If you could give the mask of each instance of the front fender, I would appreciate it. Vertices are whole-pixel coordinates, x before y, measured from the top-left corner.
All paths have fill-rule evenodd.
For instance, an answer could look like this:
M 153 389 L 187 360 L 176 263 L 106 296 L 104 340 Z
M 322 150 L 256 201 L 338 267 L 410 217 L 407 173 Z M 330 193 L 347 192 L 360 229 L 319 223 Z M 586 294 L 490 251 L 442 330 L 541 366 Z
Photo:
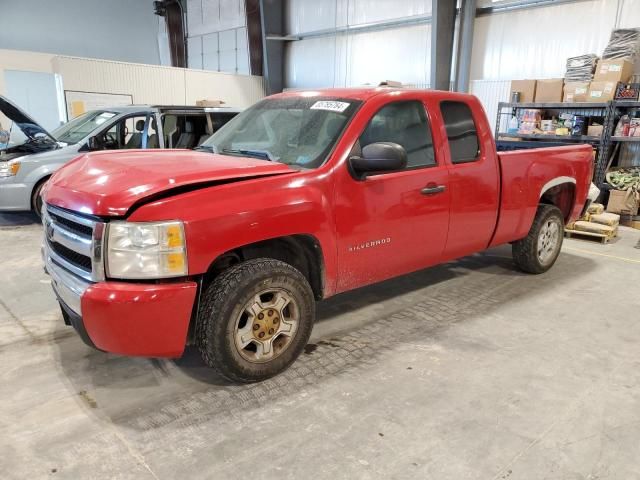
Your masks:
M 315 171 L 296 174 L 254 179 L 205 188 L 145 204 L 134 211 L 127 220 L 134 221 L 182 220 L 185 224 L 189 270 L 190 275 L 204 274 L 215 260 L 225 253 L 244 246 L 271 239 L 295 235 L 307 235 L 316 239 L 322 249 L 324 268 L 324 295 L 329 296 L 334 292 L 337 265 L 334 223 L 329 195 L 331 190 L 328 178 L 315 176 Z

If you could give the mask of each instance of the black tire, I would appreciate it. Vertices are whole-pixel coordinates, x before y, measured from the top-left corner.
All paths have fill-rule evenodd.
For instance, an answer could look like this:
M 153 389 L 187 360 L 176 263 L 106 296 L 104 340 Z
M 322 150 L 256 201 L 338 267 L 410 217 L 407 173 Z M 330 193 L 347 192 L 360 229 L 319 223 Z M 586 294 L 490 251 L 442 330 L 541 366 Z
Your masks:
M 538 209 L 532 225 L 527 237 L 512 244 L 512 249 L 513 259 L 517 267 L 524 272 L 534 274 L 540 274 L 545 272 L 553 266 L 560 252 L 564 236 L 564 219 L 562 213 L 557 207 L 551 205 L 541 204 Z M 543 260 L 539 253 L 539 240 L 544 228 L 550 222 L 555 223 L 557 227 L 557 235 L 556 242 L 552 249 Z
M 41 219 L 42 211 L 42 202 L 41 193 L 43 186 L 47 183 L 48 178 L 47 178 L 40 181 L 34 188 L 31 198 L 31 207 L 33 211 L 39 219 Z
M 287 369 L 301 353 L 309 339 L 315 318 L 315 302 L 313 292 L 306 278 L 296 269 L 290 265 L 281 261 L 265 258 L 260 258 L 243 262 L 227 269 L 212 281 L 203 293 L 196 334 L 196 342 L 205 363 L 216 370 L 222 377 L 233 382 L 247 383 L 265 380 Z M 290 296 L 297 313 L 296 328 L 292 335 L 286 337 L 288 343 L 277 354 L 275 358 L 257 363 L 243 358 L 249 353 L 236 345 L 236 332 L 249 303 L 253 301 L 259 293 L 270 289 L 278 289 Z M 251 321 L 255 328 L 256 316 Z

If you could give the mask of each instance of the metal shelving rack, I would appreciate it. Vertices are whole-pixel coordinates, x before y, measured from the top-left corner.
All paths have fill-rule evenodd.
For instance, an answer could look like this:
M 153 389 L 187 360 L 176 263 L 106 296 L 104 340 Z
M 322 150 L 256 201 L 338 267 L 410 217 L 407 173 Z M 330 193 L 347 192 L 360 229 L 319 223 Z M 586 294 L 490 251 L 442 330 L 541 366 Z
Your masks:
M 599 167 L 605 168 L 607 155 L 612 129 L 609 125 L 613 124 L 611 102 L 601 103 L 582 102 L 578 103 L 519 103 L 499 102 L 495 128 L 495 136 L 501 147 L 512 148 L 532 148 L 567 144 L 584 143 L 590 144 L 597 148 L 597 152 L 594 171 L 594 178 L 598 184 L 604 179 L 604 173 L 599 181 L 598 177 Z M 501 133 L 500 128 L 505 116 L 509 118 L 514 115 L 520 118 L 520 111 L 525 109 L 536 109 L 545 110 L 558 117 L 561 113 L 570 113 L 587 117 L 601 117 L 603 121 L 603 132 L 601 136 L 589 136 L 585 135 L 577 136 L 562 136 L 542 134 L 519 134 Z M 527 142 L 503 140 L 499 138 L 510 138 L 526 140 Z
M 594 176 L 600 185 L 604 181 L 609 157 L 611 154 L 612 148 L 616 143 L 621 142 L 627 143 L 632 142 L 640 142 L 640 137 L 617 137 L 613 135 L 617 122 L 622 115 L 630 110 L 640 110 L 640 101 L 617 100 L 610 103 L 609 123 L 605 125 L 608 135 L 606 143 L 604 145 L 603 158 L 606 160 L 597 164 L 597 168 Z

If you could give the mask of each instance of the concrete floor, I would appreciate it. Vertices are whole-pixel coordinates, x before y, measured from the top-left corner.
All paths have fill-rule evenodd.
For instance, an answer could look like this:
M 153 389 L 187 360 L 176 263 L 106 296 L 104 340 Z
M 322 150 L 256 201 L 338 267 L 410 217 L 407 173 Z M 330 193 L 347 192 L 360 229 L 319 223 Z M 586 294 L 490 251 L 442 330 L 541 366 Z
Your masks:
M 508 246 L 337 297 L 319 305 L 319 320 L 307 351 L 286 374 L 253 386 L 228 386 L 204 367 L 193 350 L 177 361 L 124 358 L 97 352 L 85 346 L 71 329 L 64 326 L 39 259 L 40 228 L 29 215 L 0 215 L 0 279 L 0 464 L 2 479 L 70 478 L 169 479 L 183 478 L 336 479 L 640 479 L 640 250 L 633 248 L 640 239 L 640 231 L 623 228 L 617 242 L 607 245 L 568 239 L 556 266 L 544 276 L 524 276 L 513 269 Z

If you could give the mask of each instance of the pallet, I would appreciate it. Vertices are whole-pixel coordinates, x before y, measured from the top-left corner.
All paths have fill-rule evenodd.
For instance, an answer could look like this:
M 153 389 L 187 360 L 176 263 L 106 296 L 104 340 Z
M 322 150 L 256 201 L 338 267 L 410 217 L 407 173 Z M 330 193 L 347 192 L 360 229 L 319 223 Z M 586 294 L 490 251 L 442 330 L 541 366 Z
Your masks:
M 597 233 L 570 229 L 565 228 L 565 236 L 571 238 L 574 236 L 595 238 L 599 239 L 601 243 L 606 244 L 611 240 L 616 237 L 614 236 L 611 237 L 605 234 L 601 234 Z

